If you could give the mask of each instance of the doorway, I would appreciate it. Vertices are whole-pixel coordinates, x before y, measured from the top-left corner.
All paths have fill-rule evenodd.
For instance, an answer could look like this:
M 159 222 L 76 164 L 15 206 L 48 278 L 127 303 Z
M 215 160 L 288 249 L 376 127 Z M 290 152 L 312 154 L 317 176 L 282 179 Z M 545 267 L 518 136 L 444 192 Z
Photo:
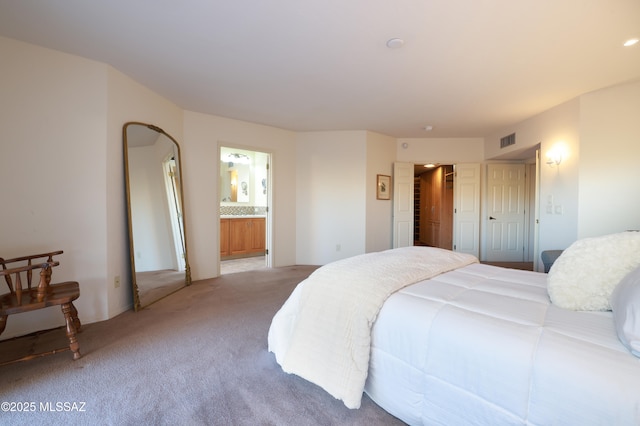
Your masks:
M 433 203 L 424 205 L 422 200 L 421 179 L 417 177 L 423 173 L 421 164 L 405 163 L 396 162 L 394 168 L 393 243 L 393 247 L 400 247 L 412 245 L 429 245 L 447 248 L 448 241 L 444 238 L 452 235 L 453 250 L 476 255 L 481 261 L 486 261 L 486 244 L 489 215 L 485 218 L 487 198 L 485 193 L 481 201 L 481 185 L 486 191 L 487 177 L 481 178 L 481 163 L 457 164 L 453 166 L 453 171 L 444 169 L 442 176 L 450 176 L 451 182 L 440 180 L 446 185 L 453 184 L 453 210 L 448 210 L 452 204 L 446 203 L 437 208 Z M 536 229 L 537 181 L 538 177 L 536 160 L 516 160 L 511 163 L 526 164 L 524 225 L 521 249 L 524 254 L 524 263 L 535 265 L 536 242 Z M 432 206 L 434 214 L 440 214 L 440 228 L 435 224 L 422 230 L 425 221 L 418 218 L 424 214 L 432 212 Z M 442 219 L 452 219 L 452 234 L 443 234 Z M 514 262 L 509 258 L 496 258 L 491 261 Z M 484 164 L 484 169 L 486 174 L 488 164 Z M 529 151 L 522 154 L 529 158 Z M 438 180 L 431 179 L 432 186 Z
M 220 219 L 219 224 L 220 246 L 220 275 L 264 268 L 270 266 L 270 208 L 271 154 L 269 153 L 226 145 L 219 148 L 219 183 L 219 205 Z
M 454 176 L 453 165 L 414 165 L 414 245 L 429 246 L 452 250 L 453 246 L 453 204 Z

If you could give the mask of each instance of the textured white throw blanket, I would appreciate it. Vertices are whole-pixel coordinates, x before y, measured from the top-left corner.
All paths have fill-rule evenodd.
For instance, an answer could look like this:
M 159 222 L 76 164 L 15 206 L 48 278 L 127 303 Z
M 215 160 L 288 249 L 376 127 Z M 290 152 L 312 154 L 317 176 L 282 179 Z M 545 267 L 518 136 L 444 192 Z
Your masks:
M 411 284 L 478 261 L 474 256 L 428 247 L 406 247 L 357 256 L 334 262 L 318 269 L 299 285 L 274 317 L 269 332 L 269 351 L 273 352 L 285 372 L 295 374 L 320 386 L 337 399 L 341 399 L 348 408 L 359 408 L 368 371 L 371 336 L 371 328 L 385 300 L 394 292 Z

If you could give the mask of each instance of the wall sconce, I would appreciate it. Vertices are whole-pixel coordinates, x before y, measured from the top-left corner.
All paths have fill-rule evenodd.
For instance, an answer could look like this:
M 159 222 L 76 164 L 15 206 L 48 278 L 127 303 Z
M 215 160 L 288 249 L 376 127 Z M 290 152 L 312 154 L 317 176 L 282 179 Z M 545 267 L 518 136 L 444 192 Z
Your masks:
M 557 145 L 548 152 L 546 156 L 547 158 L 546 164 L 550 166 L 551 167 L 560 165 L 563 159 L 563 152 L 564 150 L 558 145 Z
M 552 166 L 555 164 L 557 167 L 562 161 L 562 154 L 560 153 L 551 153 L 547 154 L 547 159 L 546 164 L 550 165 L 548 166 Z

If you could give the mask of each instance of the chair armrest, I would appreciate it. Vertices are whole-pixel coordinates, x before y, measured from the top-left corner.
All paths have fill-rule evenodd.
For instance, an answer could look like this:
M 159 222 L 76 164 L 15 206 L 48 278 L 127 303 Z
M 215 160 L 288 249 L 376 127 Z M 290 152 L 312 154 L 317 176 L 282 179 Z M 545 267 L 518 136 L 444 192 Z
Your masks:
M 3 267 L 0 271 L 4 272 L 12 270 L 12 272 L 0 274 L 5 276 L 5 280 L 11 293 L 17 293 L 22 291 L 22 284 L 20 281 L 20 289 L 17 282 L 14 290 L 11 274 L 13 273 L 16 280 L 20 280 L 20 272 L 26 272 L 27 284 L 27 288 L 30 290 L 32 286 L 32 269 L 42 268 L 38 294 L 45 291 L 49 284 L 51 279 L 51 268 L 60 264 L 52 259 L 55 256 L 63 253 L 62 249 L 57 251 L 36 254 L 7 259 L 0 258 L 0 263 Z M 17 265 L 10 267 L 12 263 L 20 263 L 25 261 L 27 265 Z M 41 260 L 34 264 L 34 260 L 47 258 L 45 262 Z M 48 268 L 43 266 L 48 263 Z
M 4 259 L 0 258 L 0 263 L 5 264 L 18 262 L 25 261 L 30 261 L 34 259 L 48 257 L 47 261 L 50 262 L 52 261 L 52 257 L 64 253 L 60 250 L 52 252 L 45 253 L 25 256 L 9 259 Z
M 30 275 L 31 271 L 34 269 L 41 269 L 40 274 L 40 281 L 37 290 L 37 300 L 42 301 L 48 292 L 51 279 L 51 268 L 60 264 L 55 260 L 53 262 L 46 262 L 38 264 L 33 264 L 14 268 L 10 268 L 0 270 L 0 276 L 5 276 L 11 294 L 15 294 L 18 305 L 22 304 L 22 294 L 23 290 L 22 285 L 21 273 L 26 272 Z M 28 290 L 31 290 L 31 286 L 29 281 Z M 12 280 L 15 283 L 15 289 L 12 284 Z M 13 280 L 11 279 L 11 275 L 13 275 Z

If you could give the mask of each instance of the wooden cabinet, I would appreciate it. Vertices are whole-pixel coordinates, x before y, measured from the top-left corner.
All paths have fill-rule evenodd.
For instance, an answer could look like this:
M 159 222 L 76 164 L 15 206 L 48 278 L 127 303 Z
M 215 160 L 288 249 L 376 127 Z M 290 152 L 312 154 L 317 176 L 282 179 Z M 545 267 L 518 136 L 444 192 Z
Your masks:
M 265 218 L 254 218 L 250 219 L 250 223 L 249 244 L 248 249 L 250 253 L 257 253 L 264 254 L 265 250 L 266 237 L 266 233 Z
M 230 255 L 229 248 L 230 248 L 229 241 L 229 235 L 230 219 L 220 219 L 220 257 L 226 257 Z
M 221 233 L 220 239 L 221 251 L 221 257 L 245 257 L 265 254 L 265 235 L 266 231 L 265 224 L 265 218 L 249 218 L 239 217 L 237 218 L 221 219 L 221 223 L 220 227 Z
M 420 177 L 420 230 L 419 234 L 420 242 L 430 246 L 451 249 L 452 245 L 453 217 L 453 172 L 451 166 L 441 166 L 431 171 L 423 173 Z

